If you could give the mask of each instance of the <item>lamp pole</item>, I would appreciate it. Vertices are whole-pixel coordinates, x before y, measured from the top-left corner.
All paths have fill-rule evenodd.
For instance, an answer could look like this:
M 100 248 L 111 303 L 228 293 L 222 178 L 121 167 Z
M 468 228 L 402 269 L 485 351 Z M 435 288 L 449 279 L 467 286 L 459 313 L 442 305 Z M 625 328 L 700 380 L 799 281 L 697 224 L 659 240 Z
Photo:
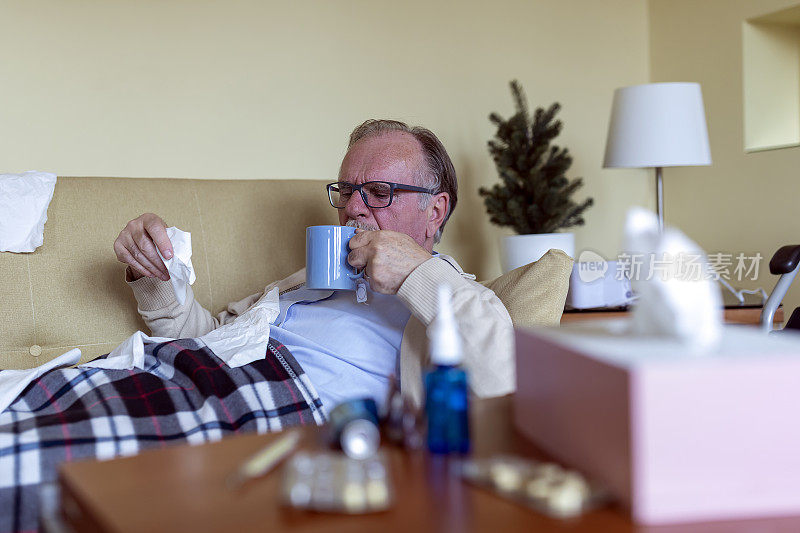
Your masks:
M 664 228 L 663 207 L 663 192 L 662 171 L 662 167 L 655 167 L 656 179 L 657 208 L 658 219 L 659 225 L 659 232 L 663 233 Z

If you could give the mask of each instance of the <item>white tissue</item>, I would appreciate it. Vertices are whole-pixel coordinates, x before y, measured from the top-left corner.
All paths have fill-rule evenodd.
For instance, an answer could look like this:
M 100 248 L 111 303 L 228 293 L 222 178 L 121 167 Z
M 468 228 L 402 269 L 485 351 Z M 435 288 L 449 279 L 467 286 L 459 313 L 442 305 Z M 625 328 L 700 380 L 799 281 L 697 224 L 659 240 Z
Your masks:
M 224 360 L 230 367 L 238 367 L 265 357 L 270 331 L 270 326 L 279 315 L 279 292 L 277 286 L 263 296 L 249 309 L 230 323 L 222 326 L 199 338 L 220 358 Z
M 270 327 L 279 314 L 279 293 L 276 286 L 269 292 L 265 294 L 249 309 L 230 323 L 222 326 L 198 338 L 232 369 L 265 358 L 269 339 Z M 124 369 L 144 369 L 144 345 L 175 340 L 171 338 L 149 336 L 138 330 L 103 359 L 98 359 L 79 366 L 83 368 Z
M 55 174 L 33 171 L 29 171 L 21 174 L 0 174 L 0 251 L 18 252 L 32 252 L 43 244 L 43 236 L 44 226 L 47 219 L 47 209 L 52 199 L 57 178 Z
M 711 276 L 707 257 L 700 247 L 677 229 L 666 227 L 661 234 L 658 228 L 658 220 L 655 214 L 643 208 L 633 208 L 628 212 L 625 230 L 626 249 L 632 258 L 643 258 L 637 274 L 635 265 L 632 273 L 631 286 L 638 295 L 632 314 L 632 333 L 638 335 L 667 337 L 681 341 L 690 352 L 697 353 L 712 349 L 719 343 L 722 334 L 723 306 L 719 288 Z M 685 260 L 695 258 L 698 267 L 691 267 L 690 275 Z
M 173 258 L 167 259 L 158 251 L 159 255 L 163 261 L 169 273 L 172 286 L 177 300 L 181 306 L 185 303 L 186 288 L 187 284 L 191 285 L 195 282 L 196 278 L 195 272 L 191 260 L 192 253 L 191 238 L 191 233 L 183 231 L 173 226 L 166 229 L 166 231 L 173 248 Z
M 22 370 L 4 370 L 0 371 L 0 413 L 8 408 L 31 382 L 49 371 L 57 368 L 71 366 L 77 363 L 82 355 L 80 349 L 75 348 L 35 368 Z
M 121 370 L 125 369 L 128 370 L 133 368 L 144 369 L 144 344 L 164 342 L 169 341 L 174 339 L 162 337 L 152 337 L 147 335 L 140 331 L 137 331 L 112 351 L 108 354 L 106 358 L 96 359 L 87 363 L 80 365 L 80 368 L 95 368 Z

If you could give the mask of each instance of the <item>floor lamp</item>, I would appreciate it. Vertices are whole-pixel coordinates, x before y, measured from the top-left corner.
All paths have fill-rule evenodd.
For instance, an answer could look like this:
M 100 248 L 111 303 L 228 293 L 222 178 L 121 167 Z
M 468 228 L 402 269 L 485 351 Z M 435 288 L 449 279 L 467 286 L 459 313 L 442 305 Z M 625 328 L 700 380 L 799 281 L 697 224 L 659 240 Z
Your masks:
M 604 168 L 630 167 L 643 168 L 655 168 L 656 182 L 656 199 L 659 227 L 663 232 L 663 195 L 662 168 L 672 166 L 688 166 L 711 165 L 711 160 L 704 109 L 700 85 L 696 83 L 675 83 L 646 84 L 615 89 L 605 153 Z

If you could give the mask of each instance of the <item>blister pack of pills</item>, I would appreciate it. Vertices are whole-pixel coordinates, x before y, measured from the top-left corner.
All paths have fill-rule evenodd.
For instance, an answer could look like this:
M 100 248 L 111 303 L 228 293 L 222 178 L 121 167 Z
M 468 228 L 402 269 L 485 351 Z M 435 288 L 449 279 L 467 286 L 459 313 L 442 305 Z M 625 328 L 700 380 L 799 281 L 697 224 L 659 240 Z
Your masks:
M 350 514 L 362 514 L 386 510 L 392 505 L 393 493 L 386 458 L 380 453 L 368 459 L 352 459 L 340 453 L 328 452 L 318 453 L 298 452 L 289 460 L 284 469 L 282 496 L 285 505 L 299 509 Z
M 601 505 L 607 501 L 607 493 L 601 487 L 586 480 L 580 473 L 565 469 L 554 463 L 542 462 L 511 456 L 496 456 L 486 459 L 467 460 L 462 467 L 461 474 L 464 479 L 473 484 L 526 505 L 549 516 L 559 518 L 572 518 Z

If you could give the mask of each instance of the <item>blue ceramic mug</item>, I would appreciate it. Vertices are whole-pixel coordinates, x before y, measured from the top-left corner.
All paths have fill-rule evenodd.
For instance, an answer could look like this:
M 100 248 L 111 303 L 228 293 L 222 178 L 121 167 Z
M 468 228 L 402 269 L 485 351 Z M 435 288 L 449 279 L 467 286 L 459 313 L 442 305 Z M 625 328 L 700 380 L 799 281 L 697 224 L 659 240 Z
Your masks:
M 326 225 L 308 227 L 306 231 L 306 287 L 312 289 L 356 290 L 356 280 L 363 277 L 363 271 L 359 272 L 347 262 L 347 256 L 349 252 L 348 242 L 355 233 L 355 228 L 346 226 Z

